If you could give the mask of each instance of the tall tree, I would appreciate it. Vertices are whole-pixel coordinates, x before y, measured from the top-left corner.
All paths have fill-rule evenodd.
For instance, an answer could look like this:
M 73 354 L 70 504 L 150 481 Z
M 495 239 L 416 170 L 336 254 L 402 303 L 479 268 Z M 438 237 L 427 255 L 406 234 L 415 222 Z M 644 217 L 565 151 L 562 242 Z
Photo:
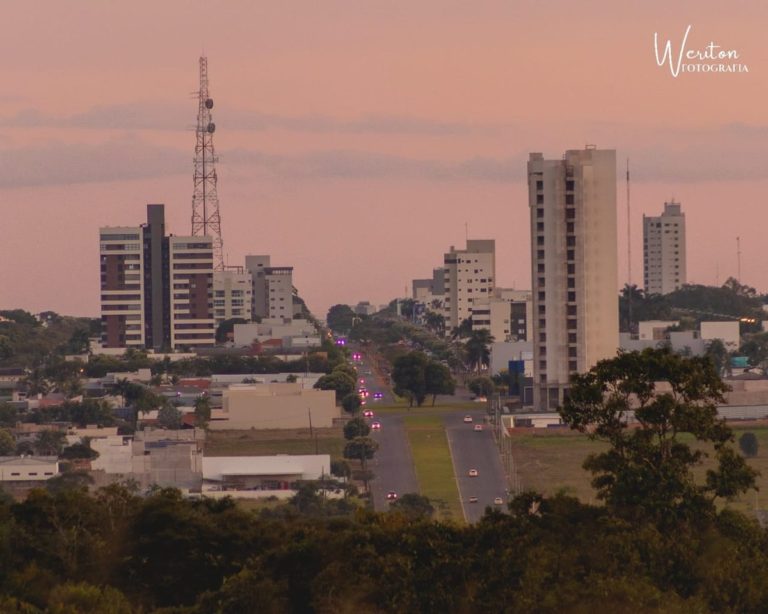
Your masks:
M 490 362 L 490 345 L 495 340 L 488 329 L 480 329 L 471 333 L 465 345 L 468 365 L 470 369 L 474 369 L 478 372 L 482 369 L 488 367 Z
M 412 407 L 414 402 L 421 408 L 427 394 L 426 369 L 429 360 L 423 352 L 414 351 L 397 358 L 394 362 L 392 373 L 392 379 L 395 385 L 394 391 L 397 395 L 406 397 L 409 401 L 409 407 Z
M 565 423 L 595 439 L 606 441 L 610 446 L 608 451 L 590 455 L 583 466 L 594 474 L 593 485 L 610 508 L 623 515 L 655 519 L 660 522 L 673 522 L 714 515 L 716 498 L 731 499 L 754 486 L 756 473 L 732 447 L 733 435 L 723 420 L 717 417 L 717 403 L 722 403 L 726 388 L 707 357 L 684 358 L 664 349 L 648 349 L 640 353 L 621 353 L 615 358 L 601 361 L 587 373 L 573 375 L 570 393 L 561 411 Z M 705 445 L 713 445 L 717 468 L 707 470 L 705 483 L 697 483 L 692 470 L 706 457 Z M 687 444 L 684 434 L 689 434 L 698 444 L 693 447 Z M 630 425 L 631 415 L 637 422 L 637 429 Z M 657 388 L 662 381 L 665 387 Z
M 425 368 L 425 393 L 432 396 L 432 405 L 434 407 L 437 395 L 453 395 L 455 391 L 455 382 L 448 367 L 436 361 L 430 360 Z
M 352 329 L 355 313 L 349 305 L 341 304 L 337 304 L 330 308 L 327 315 L 327 326 L 333 331 L 340 334 L 346 334 Z

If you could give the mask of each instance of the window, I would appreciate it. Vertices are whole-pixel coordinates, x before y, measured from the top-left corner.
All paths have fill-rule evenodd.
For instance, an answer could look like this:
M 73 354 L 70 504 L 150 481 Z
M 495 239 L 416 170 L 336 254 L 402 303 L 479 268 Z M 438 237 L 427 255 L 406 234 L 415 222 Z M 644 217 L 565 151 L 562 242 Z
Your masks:
M 571 220 L 575 219 L 575 210 L 576 209 L 568 207 L 570 208 L 566 208 L 566 218 L 567 220 Z
M 542 222 L 538 222 L 537 225 L 537 232 L 543 232 L 544 230 L 544 223 Z
M 542 208 L 537 208 L 536 212 L 537 216 L 539 219 L 544 217 L 544 212 Z
M 575 260 L 575 250 L 567 250 L 567 260 Z
M 577 334 L 575 333 L 568 333 L 568 343 L 577 343 Z
M 577 314 L 577 307 L 574 305 L 568 305 L 567 308 L 567 315 L 570 316 L 576 316 Z
M 573 236 L 567 236 L 566 241 L 567 246 L 570 247 L 575 247 L 575 237 Z
M 566 186 L 566 190 L 569 191 L 573 191 L 574 189 L 575 184 L 574 180 L 566 180 L 565 184 Z
M 568 354 L 569 358 L 575 358 L 577 355 L 577 348 L 575 347 L 569 347 L 568 350 Z
M 537 266 L 537 272 L 543 274 L 545 271 L 545 266 L 543 263 L 539 263 Z
M 541 291 L 542 292 L 538 292 L 538 300 L 541 301 L 545 301 L 545 292 Z
M 567 295 L 568 298 L 566 299 L 570 302 L 575 302 L 576 300 L 576 293 L 571 291 L 569 291 Z
M 545 254 L 544 250 L 537 250 L 537 258 L 540 259 L 544 259 L 545 255 Z
M 567 322 L 567 329 L 570 330 L 576 330 L 577 326 L 577 321 L 574 319 L 568 319 Z
M 571 234 L 575 232 L 575 226 L 573 222 L 568 222 L 566 226 L 566 232 Z
M 565 204 L 568 205 L 573 205 L 574 203 L 574 195 L 572 194 L 566 194 L 565 200 Z
M 544 244 L 544 237 L 542 236 L 537 236 L 537 246 L 543 246 Z
M 569 370 L 574 372 L 578 370 L 577 363 L 577 361 L 569 361 Z
M 567 273 L 570 275 L 574 275 L 575 273 L 575 264 L 570 263 L 568 264 L 567 265 Z
M 575 288 L 575 280 L 573 277 L 569 277 L 567 280 L 567 286 L 570 290 L 570 288 Z
M 541 332 L 539 335 L 539 341 L 543 343 L 544 342 L 546 342 L 546 334 L 545 332 Z
M 541 180 L 537 180 L 536 183 L 536 190 L 543 190 L 543 181 Z
M 544 199 L 543 194 L 537 194 L 536 197 L 536 204 L 542 204 L 544 203 Z
M 539 305 L 538 307 L 538 311 L 539 315 L 545 315 L 545 305 Z

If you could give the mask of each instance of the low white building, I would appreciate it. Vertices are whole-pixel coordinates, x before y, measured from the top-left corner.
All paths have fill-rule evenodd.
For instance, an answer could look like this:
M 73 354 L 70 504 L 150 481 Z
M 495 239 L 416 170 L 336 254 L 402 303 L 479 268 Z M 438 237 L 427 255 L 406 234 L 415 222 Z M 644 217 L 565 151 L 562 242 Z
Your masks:
M 716 339 L 721 340 L 728 351 L 735 351 L 739 349 L 740 345 L 740 323 L 737 319 L 733 321 L 702 321 L 700 324 L 700 337 L 706 342 Z
M 649 321 L 642 321 L 638 323 L 638 339 L 642 341 L 648 340 L 659 341 L 663 341 L 665 338 L 665 334 L 668 328 L 679 325 L 679 321 L 670 321 L 653 320 Z
M 309 347 L 319 345 L 320 340 L 317 331 L 312 323 L 304 319 L 268 318 L 259 323 L 234 324 L 234 346 L 243 347 L 250 346 L 256 341 L 263 342 L 275 339 L 281 340 L 284 347 Z
M 10 483 L 15 482 L 46 481 L 59 474 L 59 465 L 57 456 L 0 456 L 0 482 Z
M 330 454 L 319 455 L 296 455 L 204 457 L 202 461 L 203 483 L 203 490 L 253 490 L 270 491 L 289 490 L 297 481 L 321 479 L 330 475 Z

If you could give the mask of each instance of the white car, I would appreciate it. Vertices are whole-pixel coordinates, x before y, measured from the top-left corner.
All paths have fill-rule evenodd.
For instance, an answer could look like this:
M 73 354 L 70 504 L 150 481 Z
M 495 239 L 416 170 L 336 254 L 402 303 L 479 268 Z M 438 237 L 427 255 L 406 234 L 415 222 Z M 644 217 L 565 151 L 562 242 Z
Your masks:
M 479 424 L 475 424 L 473 428 L 474 431 L 482 431 L 483 429 L 483 425 Z
M 470 496 L 468 500 L 470 504 L 471 503 L 477 503 L 478 501 L 478 497 L 476 496 Z
M 371 424 L 371 429 L 374 430 L 380 430 L 381 428 L 381 423 L 377 421 L 376 421 Z
M 387 494 L 387 500 L 393 501 L 391 500 L 396 500 L 398 497 L 397 493 L 394 491 L 389 491 Z
M 473 421 L 473 420 L 472 416 L 468 415 L 465 415 L 463 419 L 463 422 L 466 423 L 472 423 Z
M 364 418 L 373 418 L 374 414 L 375 413 L 371 410 L 365 410 L 363 413 Z
M 499 505 L 503 505 L 503 501 L 502 497 L 496 497 L 494 500 L 494 505 L 501 506 Z
M 479 473 L 477 469 L 469 469 L 468 474 L 469 477 L 478 477 Z

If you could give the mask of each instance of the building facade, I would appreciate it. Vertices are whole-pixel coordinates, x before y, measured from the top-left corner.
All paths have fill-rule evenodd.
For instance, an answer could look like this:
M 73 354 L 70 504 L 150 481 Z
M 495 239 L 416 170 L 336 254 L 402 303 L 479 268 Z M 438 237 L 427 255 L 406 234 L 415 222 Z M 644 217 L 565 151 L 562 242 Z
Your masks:
M 251 273 L 238 266 L 237 268 L 214 272 L 213 279 L 213 301 L 214 315 L 216 326 L 229 319 L 236 318 L 241 318 L 247 321 L 252 320 L 252 302 L 253 285 Z
M 267 318 L 292 318 L 294 314 L 293 299 L 294 292 L 293 285 L 293 267 L 272 267 L 270 255 L 248 255 L 245 259 L 245 267 L 252 277 L 252 317 Z
M 680 204 L 673 201 L 664 204 L 664 212 L 659 216 L 643 216 L 644 272 L 644 286 L 646 294 L 667 294 L 676 290 L 686 283 L 686 246 L 685 217 Z
M 106 348 L 143 348 L 159 350 L 212 346 L 216 340 L 211 303 L 213 266 L 212 244 L 210 237 L 175 237 L 165 235 L 164 204 L 149 204 L 147 208 L 147 224 L 135 227 L 105 227 L 100 229 L 100 275 L 102 334 L 102 345 Z
M 562 404 L 572 373 L 588 371 L 598 360 L 615 355 L 618 345 L 618 301 L 616 216 L 616 166 L 615 151 L 589 147 L 583 150 L 568 150 L 562 159 L 545 160 L 541 153 L 531 153 L 528 164 L 528 175 L 531 239 L 534 370 L 534 405 L 541 410 L 553 410 Z
M 525 341 L 531 337 L 531 319 L 532 299 L 531 292 L 527 291 L 503 288 L 494 288 L 489 295 L 474 299 L 471 318 L 473 331 L 484 329 L 489 331 L 496 342 L 517 341 Z
M 495 286 L 495 240 L 467 240 L 465 250 L 456 250 L 452 245 L 449 252 L 444 255 L 444 288 L 443 313 L 447 332 L 460 325 L 463 320 L 470 318 L 475 300 L 488 297 Z

